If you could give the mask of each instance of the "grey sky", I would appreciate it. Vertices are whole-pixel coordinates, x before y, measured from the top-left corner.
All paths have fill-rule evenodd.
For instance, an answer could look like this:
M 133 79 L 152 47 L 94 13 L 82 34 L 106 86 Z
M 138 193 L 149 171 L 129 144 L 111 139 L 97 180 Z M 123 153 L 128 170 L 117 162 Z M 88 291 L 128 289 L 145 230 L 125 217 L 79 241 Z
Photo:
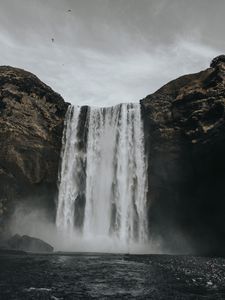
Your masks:
M 0 0 L 0 65 L 10 65 L 22 68 L 32 72 L 62 95 L 66 101 L 80 105 L 84 104 L 106 106 L 122 102 L 136 101 L 153 92 L 168 81 L 186 73 L 195 72 L 208 67 L 210 62 L 213 57 L 225 52 L 224 30 L 225 26 L 225 0 L 75 0 Z

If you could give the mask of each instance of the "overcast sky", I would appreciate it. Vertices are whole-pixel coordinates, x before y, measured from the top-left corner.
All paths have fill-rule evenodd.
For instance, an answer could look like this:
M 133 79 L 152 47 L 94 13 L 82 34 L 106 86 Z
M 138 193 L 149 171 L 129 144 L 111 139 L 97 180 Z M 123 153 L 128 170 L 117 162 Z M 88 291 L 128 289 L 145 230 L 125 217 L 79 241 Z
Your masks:
M 225 46 L 224 32 L 225 26 L 225 0 L 73 0 L 0 0 L 0 65 L 9 65 L 22 68 L 32 72 L 63 96 L 65 100 L 74 104 L 85 105 L 107 106 L 123 102 L 137 101 L 156 90 L 165 83 L 183 74 L 196 72 L 208 67 L 212 58 L 224 52 Z

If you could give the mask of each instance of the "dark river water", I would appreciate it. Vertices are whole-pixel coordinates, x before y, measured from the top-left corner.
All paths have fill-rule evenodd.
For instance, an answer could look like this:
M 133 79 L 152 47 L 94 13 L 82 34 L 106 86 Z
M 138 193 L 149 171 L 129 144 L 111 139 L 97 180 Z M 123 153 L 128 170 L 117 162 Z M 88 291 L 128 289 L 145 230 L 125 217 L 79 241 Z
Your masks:
M 68 255 L 24 255 L 0 254 L 0 299 L 84 299 L 166 299 L 178 300 L 185 299 L 225 299 L 225 259 L 221 258 L 207 258 L 187 256 L 141 255 L 97 255 L 91 254 L 66 256 Z

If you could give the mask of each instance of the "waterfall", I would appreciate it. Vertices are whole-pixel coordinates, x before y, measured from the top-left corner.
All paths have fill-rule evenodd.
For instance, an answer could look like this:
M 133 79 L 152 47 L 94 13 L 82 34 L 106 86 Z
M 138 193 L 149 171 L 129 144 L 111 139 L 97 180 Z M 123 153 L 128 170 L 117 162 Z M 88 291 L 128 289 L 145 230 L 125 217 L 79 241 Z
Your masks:
M 121 104 L 113 107 L 103 108 L 86 108 L 86 113 L 82 112 L 83 107 L 70 106 L 66 116 L 61 155 L 61 166 L 59 174 L 59 189 L 56 224 L 61 232 L 70 233 L 74 236 L 79 236 L 80 240 L 113 241 L 126 251 L 133 244 L 143 244 L 147 242 L 148 235 L 146 199 L 147 187 L 147 167 L 144 150 L 144 139 L 140 108 L 140 104 Z M 101 244 L 95 248 L 101 251 Z

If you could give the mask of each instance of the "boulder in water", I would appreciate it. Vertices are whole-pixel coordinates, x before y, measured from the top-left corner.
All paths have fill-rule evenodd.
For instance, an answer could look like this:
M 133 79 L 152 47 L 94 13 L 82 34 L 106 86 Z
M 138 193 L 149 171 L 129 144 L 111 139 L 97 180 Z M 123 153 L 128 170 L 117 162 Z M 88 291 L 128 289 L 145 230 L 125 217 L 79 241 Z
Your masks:
M 48 253 L 53 252 L 54 248 L 52 246 L 45 242 L 37 238 L 32 237 L 25 235 L 21 236 L 17 234 L 16 234 L 7 241 L 8 246 L 9 244 L 10 249 L 16 250 L 20 250 L 29 252 L 44 253 Z

